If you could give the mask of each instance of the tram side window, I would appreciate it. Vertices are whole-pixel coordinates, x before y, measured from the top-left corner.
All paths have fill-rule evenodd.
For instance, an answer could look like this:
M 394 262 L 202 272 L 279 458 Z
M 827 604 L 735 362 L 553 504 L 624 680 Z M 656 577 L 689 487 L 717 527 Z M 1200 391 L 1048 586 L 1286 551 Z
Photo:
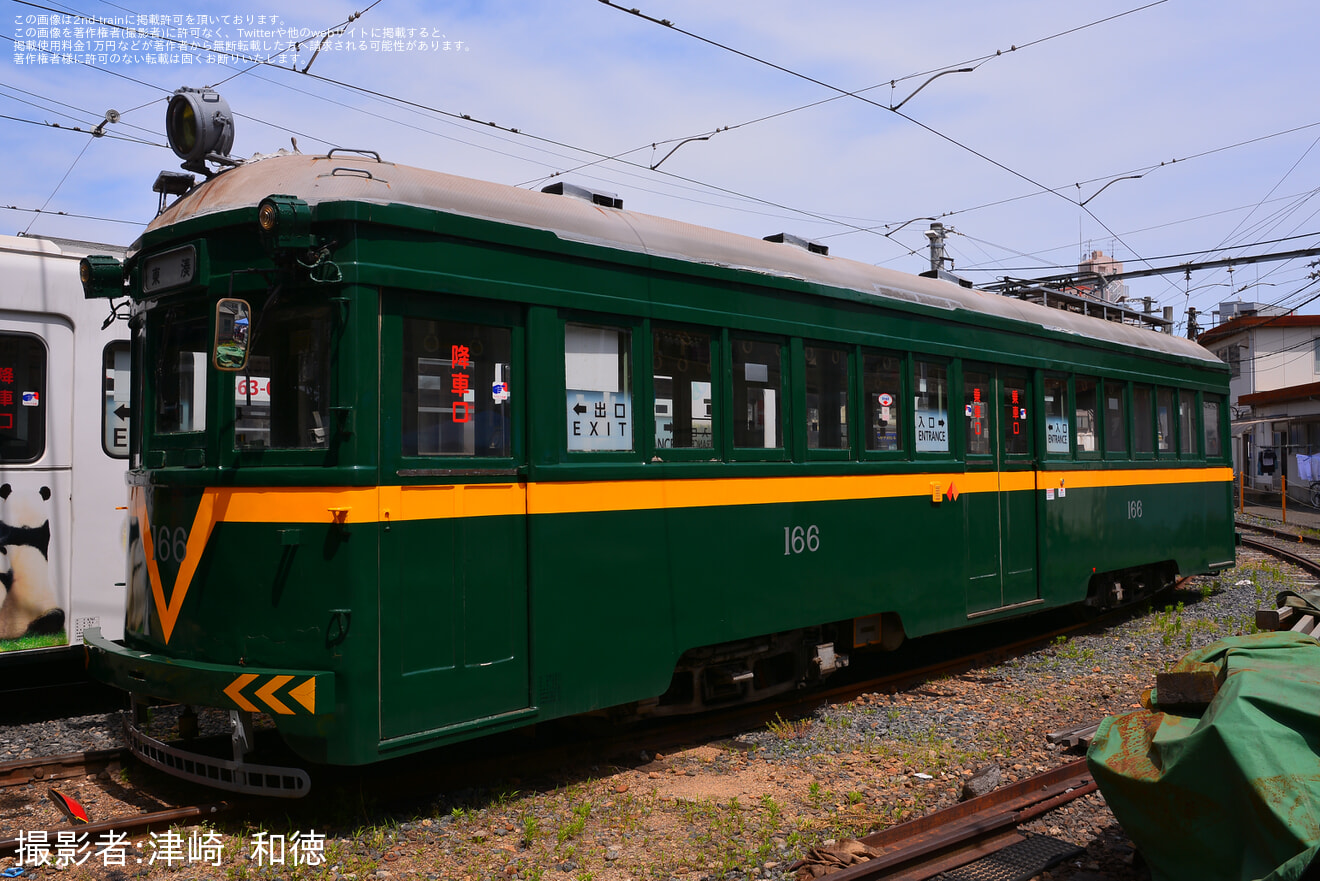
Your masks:
M 235 377 L 235 447 L 241 450 L 272 449 L 312 449 L 328 447 L 329 415 L 331 314 L 327 307 L 310 307 L 301 305 L 272 309 L 258 317 L 254 329 L 247 371 Z
M 1190 455 L 1196 452 L 1196 436 L 1194 398 L 1194 393 L 1187 390 L 1179 390 L 1179 424 L 1180 452 L 1184 455 Z
M 209 344 L 207 320 L 206 316 L 186 317 L 178 310 L 171 310 L 159 319 L 161 323 L 156 328 L 160 341 L 154 378 L 155 398 L 155 433 L 162 434 L 196 432 L 205 430 L 205 393 Z
M 1153 454 L 1155 449 L 1155 438 L 1153 390 L 1149 386 L 1137 385 L 1133 390 L 1134 452 L 1138 454 Z
M 41 458 L 46 447 L 46 397 L 47 355 L 44 343 L 37 337 L 26 334 L 0 333 L 0 462 L 7 463 L 33 462 Z
M 917 360 L 914 365 L 914 415 L 916 426 L 916 453 L 949 453 L 949 427 L 947 366 L 937 363 Z
M 1071 451 L 1067 399 L 1068 388 L 1066 377 L 1047 376 L 1044 381 L 1044 397 L 1046 436 L 1046 451 L 1050 454 L 1068 455 Z
M 863 358 L 864 390 L 869 426 L 867 431 L 866 449 L 874 451 L 897 451 L 902 449 L 902 429 L 901 360 L 897 355 L 880 353 L 866 353 Z
M 1098 384 L 1094 378 L 1076 377 L 1075 384 L 1076 407 L 1075 412 L 1075 428 L 1078 454 L 1094 454 L 1099 452 L 1098 431 Z
M 1156 410 L 1157 448 L 1160 453 L 1168 453 L 1173 451 L 1174 447 L 1173 422 L 1173 397 L 1172 390 L 1165 388 L 1158 388 L 1156 394 Z
M 1206 394 L 1203 400 L 1203 422 L 1205 454 L 1207 458 L 1219 458 L 1223 453 L 1220 431 L 1221 396 Z
M 850 382 L 850 357 L 846 350 L 808 345 L 804 349 L 806 396 L 807 438 L 808 449 L 833 450 L 845 450 L 850 447 L 848 403 Z
M 567 438 L 569 451 L 630 451 L 634 449 L 633 439 L 631 355 L 631 331 L 619 328 L 568 323 L 565 327 L 565 369 L 568 413 Z
M 507 328 L 446 321 L 403 319 L 402 456 L 511 457 L 510 359 L 511 331 Z
M 102 365 L 102 443 L 104 452 L 112 458 L 127 458 L 129 451 L 129 420 L 131 387 L 130 344 L 126 341 L 113 341 L 104 347 Z
M 779 449 L 783 447 L 782 349 L 779 343 L 734 338 L 732 342 L 733 368 L 734 446 L 740 448 Z
M 1106 380 L 1104 386 L 1105 412 L 1105 450 L 1107 454 L 1121 456 L 1126 454 L 1128 449 L 1126 412 L 1123 383 Z
M 981 370 L 964 369 L 964 404 L 966 425 L 965 436 L 966 452 L 968 456 L 991 454 L 991 420 L 990 409 L 992 402 L 991 382 L 989 373 Z
M 713 445 L 712 422 L 712 341 L 710 333 L 700 330 L 658 328 L 653 331 L 653 363 L 656 449 L 711 449 Z

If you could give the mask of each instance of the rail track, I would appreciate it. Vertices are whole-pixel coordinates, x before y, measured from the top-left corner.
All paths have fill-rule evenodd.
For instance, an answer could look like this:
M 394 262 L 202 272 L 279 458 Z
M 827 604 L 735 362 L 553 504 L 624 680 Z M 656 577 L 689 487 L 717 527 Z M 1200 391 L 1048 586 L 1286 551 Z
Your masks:
M 1286 560 L 1302 569 L 1311 575 L 1320 578 L 1320 538 L 1295 531 L 1241 521 L 1237 521 L 1236 527 L 1258 533 L 1262 538 L 1240 534 L 1241 544 Z
M 129 761 L 130 755 L 126 749 L 113 749 L 15 760 L 0 763 L 0 788 L 31 783 L 83 777 L 120 769 Z
M 1047 838 L 1023 835 L 1018 827 L 1068 802 L 1098 790 L 1083 759 L 1078 760 L 917 819 L 866 836 L 858 841 L 868 850 L 871 858 L 828 874 L 831 881 L 867 881 L 881 877 L 893 881 L 922 881 L 993 855 L 1018 850 L 1017 861 L 1029 860 L 1043 869 L 1079 850 Z
M 105 833 L 125 835 L 141 834 L 178 825 L 192 825 L 214 817 L 231 809 L 234 804 L 224 801 L 176 806 L 145 811 L 125 812 L 109 818 L 99 818 L 94 822 L 74 822 L 68 825 L 39 824 L 44 828 L 22 829 L 22 836 L 0 838 L 0 857 L 16 857 L 25 842 L 42 841 L 54 846 L 57 841 L 81 843 L 85 849 Z M 62 781 L 72 781 L 114 773 L 124 768 L 131 760 L 131 752 L 123 748 L 40 757 L 33 757 L 0 763 L 0 789 Z

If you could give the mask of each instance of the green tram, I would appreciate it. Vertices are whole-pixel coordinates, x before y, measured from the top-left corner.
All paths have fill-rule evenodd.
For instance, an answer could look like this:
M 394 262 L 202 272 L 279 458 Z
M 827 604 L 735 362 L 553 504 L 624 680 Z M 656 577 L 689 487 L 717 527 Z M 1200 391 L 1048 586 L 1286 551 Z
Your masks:
M 85 264 L 87 296 L 131 296 L 133 377 L 128 608 L 123 644 L 86 634 L 94 674 L 140 697 L 233 711 L 234 760 L 195 757 L 136 734 L 137 751 L 163 767 L 226 787 L 293 795 L 306 791 L 301 772 L 244 763 L 252 714 L 267 713 L 291 749 L 310 762 L 358 765 L 558 717 L 607 710 L 639 716 L 761 698 L 837 671 L 854 652 L 892 648 L 904 639 L 1076 603 L 1105 606 L 1146 594 L 1181 574 L 1213 572 L 1234 562 L 1226 366 L 1189 340 L 829 256 L 791 242 L 753 239 L 626 211 L 615 197 L 565 187 L 541 193 L 392 164 L 358 150 L 324 155 L 282 154 L 248 161 L 195 186 L 162 211 L 122 262 L 94 257 Z

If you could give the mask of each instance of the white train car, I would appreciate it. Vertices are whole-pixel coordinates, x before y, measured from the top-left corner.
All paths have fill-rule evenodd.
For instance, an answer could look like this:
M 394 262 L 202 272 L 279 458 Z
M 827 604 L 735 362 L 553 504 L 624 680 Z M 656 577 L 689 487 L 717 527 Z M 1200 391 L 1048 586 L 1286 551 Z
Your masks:
M 0 693 L 35 693 L 82 677 L 82 631 L 95 626 L 114 639 L 121 637 L 125 598 L 125 475 L 128 455 L 129 329 L 125 320 L 111 320 L 106 300 L 85 300 L 79 276 L 79 259 L 92 253 L 123 255 L 123 247 L 32 236 L 0 236 L 0 672 Z

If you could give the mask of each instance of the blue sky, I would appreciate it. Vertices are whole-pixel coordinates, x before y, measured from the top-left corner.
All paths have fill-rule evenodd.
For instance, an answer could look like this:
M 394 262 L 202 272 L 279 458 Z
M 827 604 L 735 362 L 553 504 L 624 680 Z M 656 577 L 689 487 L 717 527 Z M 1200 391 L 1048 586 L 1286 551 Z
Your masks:
M 1079 4 L 1044 0 L 830 3 L 649 0 L 639 10 L 676 26 L 663 27 L 594 0 L 465 3 L 331 0 L 316 4 L 213 2 L 27 4 L 3 0 L 5 40 L 0 41 L 0 140 L 8 171 L 0 191 L 0 230 L 128 244 L 156 211 L 156 173 L 179 167 L 163 136 L 164 103 L 179 86 L 216 85 L 237 115 L 235 156 L 298 145 L 306 153 L 337 146 L 374 149 L 388 160 L 531 188 L 555 176 L 622 195 L 626 208 L 757 236 L 788 232 L 827 243 L 832 254 L 914 272 L 927 268 L 925 229 L 934 217 L 953 229 L 948 246 L 956 271 L 978 282 L 1064 272 L 1092 249 L 1114 254 L 1130 269 L 1320 246 L 1320 105 L 1313 99 L 1318 63 L 1311 42 L 1320 13 L 1301 0 L 1256 3 L 1122 0 Z M 337 49 L 350 35 L 333 39 L 303 74 L 315 37 L 293 61 L 254 67 L 198 49 L 141 45 L 142 37 L 116 30 L 80 36 L 93 64 L 40 63 L 41 52 L 17 51 L 15 40 L 39 39 L 53 9 L 62 12 L 60 40 L 91 17 L 137 26 L 137 15 L 170 15 L 169 27 L 211 27 L 193 41 L 240 40 L 249 27 L 318 33 L 363 12 L 349 27 L 362 50 Z M 1207 313 L 1233 297 L 1318 311 L 1308 258 L 1129 281 L 1132 297 L 1150 296 L 1182 317 L 1189 304 Z M 102 139 L 86 135 L 110 108 L 123 114 Z M 889 110 L 938 72 L 964 67 L 974 71 L 939 76 L 895 112 Z M 405 51 L 386 51 L 370 43 L 392 29 Z M 712 136 L 685 144 L 654 171 L 649 168 L 684 137 Z M 265 38 L 257 53 L 290 41 Z

